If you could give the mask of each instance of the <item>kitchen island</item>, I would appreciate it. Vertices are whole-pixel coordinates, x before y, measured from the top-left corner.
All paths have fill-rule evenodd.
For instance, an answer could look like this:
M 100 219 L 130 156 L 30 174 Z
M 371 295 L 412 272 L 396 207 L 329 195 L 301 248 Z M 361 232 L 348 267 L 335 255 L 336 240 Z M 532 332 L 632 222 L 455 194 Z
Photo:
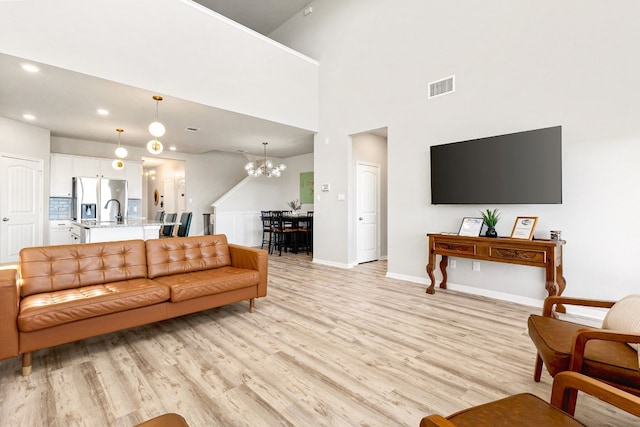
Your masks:
M 164 225 L 176 225 L 179 223 L 166 223 L 158 221 L 139 219 L 128 219 L 121 223 L 114 221 L 105 221 L 85 220 L 78 222 L 72 222 L 72 234 L 76 243 L 90 243 L 140 239 L 146 240 L 159 238 L 160 227 Z

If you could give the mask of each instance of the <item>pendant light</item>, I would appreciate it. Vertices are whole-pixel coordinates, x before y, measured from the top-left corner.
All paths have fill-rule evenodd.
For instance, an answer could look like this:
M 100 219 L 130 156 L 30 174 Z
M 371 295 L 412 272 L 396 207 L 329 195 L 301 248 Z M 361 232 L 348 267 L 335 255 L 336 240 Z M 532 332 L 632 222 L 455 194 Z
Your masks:
M 124 130 L 119 128 L 115 130 L 118 132 L 118 146 L 115 151 L 115 155 L 119 158 L 122 159 L 126 157 L 127 157 L 128 153 L 127 149 L 121 146 L 121 134 Z
M 280 177 L 283 170 L 286 169 L 286 165 L 282 164 L 275 166 L 272 161 L 267 158 L 266 148 L 268 144 L 267 142 L 263 142 L 264 151 L 264 155 L 262 160 L 255 162 L 249 162 L 245 165 L 245 169 L 248 175 L 254 177 L 263 176 L 263 175 L 269 178 L 272 177 Z
M 157 138 L 162 137 L 165 133 L 165 128 L 163 124 L 158 121 L 158 114 L 159 102 L 163 100 L 162 96 L 155 95 L 152 97 L 156 102 L 156 120 L 149 125 L 149 131 L 151 135 Z
M 147 144 L 147 150 L 152 154 L 158 154 L 162 153 L 163 149 L 163 144 L 156 138 L 152 140 L 150 140 Z
M 115 159 L 112 163 L 112 167 L 117 170 L 120 170 L 124 168 L 124 163 L 122 159 Z
M 157 139 L 165 134 L 165 128 L 163 124 L 158 121 L 158 116 L 159 102 L 163 100 L 162 96 L 155 95 L 152 97 L 156 102 L 156 121 L 155 121 L 149 125 L 149 131 L 154 138 L 147 143 L 147 150 L 152 154 L 159 154 L 163 151 L 163 147 L 162 143 Z
M 112 167 L 117 170 L 120 170 L 124 168 L 124 163 L 122 159 L 123 158 L 127 156 L 127 150 L 123 147 L 120 146 L 120 142 L 121 134 L 124 130 L 120 128 L 115 129 L 118 133 L 118 147 L 115 151 L 115 153 L 118 158 L 113 161 L 112 163 Z

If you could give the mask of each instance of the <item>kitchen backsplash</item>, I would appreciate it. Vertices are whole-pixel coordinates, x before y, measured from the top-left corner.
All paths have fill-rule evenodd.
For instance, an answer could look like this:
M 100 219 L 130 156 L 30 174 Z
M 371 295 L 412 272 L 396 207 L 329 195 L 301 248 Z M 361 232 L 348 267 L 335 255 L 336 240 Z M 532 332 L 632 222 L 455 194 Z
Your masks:
M 69 220 L 73 218 L 73 199 L 64 197 L 53 197 L 49 199 L 49 220 Z M 142 199 L 128 199 L 128 215 L 131 217 L 138 217 L 142 215 Z
M 49 220 L 68 220 L 72 219 L 72 210 L 73 200 L 72 198 L 58 197 L 54 197 L 49 199 Z

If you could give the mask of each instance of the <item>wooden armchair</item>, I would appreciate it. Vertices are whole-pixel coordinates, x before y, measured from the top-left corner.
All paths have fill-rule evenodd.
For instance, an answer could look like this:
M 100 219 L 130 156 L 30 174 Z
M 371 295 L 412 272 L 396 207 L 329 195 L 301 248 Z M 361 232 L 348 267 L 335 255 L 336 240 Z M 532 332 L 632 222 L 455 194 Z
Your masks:
M 493 427 L 506 426 L 532 427 L 549 426 L 584 426 L 572 416 L 574 407 L 573 396 L 578 390 L 593 396 L 636 416 L 640 416 L 640 397 L 631 394 L 594 379 L 578 373 L 566 371 L 558 374 L 554 379 L 550 404 L 531 394 L 526 393 L 514 395 L 503 399 L 467 409 L 456 413 L 445 418 L 438 415 L 431 415 L 422 419 L 419 427 L 478 427 L 489 426 Z
M 632 333 L 623 330 L 595 328 L 558 319 L 553 312 L 556 305 L 577 305 L 591 307 L 610 308 L 608 315 L 612 313 L 613 301 L 603 301 L 557 296 L 550 296 L 545 300 L 542 315 L 531 315 L 528 320 L 529 335 L 537 349 L 537 355 L 534 373 L 534 380 L 539 383 L 543 364 L 546 366 L 551 376 L 555 377 L 559 372 L 570 371 L 579 372 L 636 395 L 640 395 L 640 374 L 638 353 L 626 343 L 640 343 L 640 332 Z

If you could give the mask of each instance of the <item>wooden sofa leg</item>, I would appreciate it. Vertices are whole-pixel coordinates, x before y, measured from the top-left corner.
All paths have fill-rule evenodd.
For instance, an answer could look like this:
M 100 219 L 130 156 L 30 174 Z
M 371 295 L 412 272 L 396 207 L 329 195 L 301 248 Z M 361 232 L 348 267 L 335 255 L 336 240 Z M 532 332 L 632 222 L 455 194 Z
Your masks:
M 251 298 L 250 301 L 250 313 L 253 313 L 255 310 L 255 298 Z
M 28 353 L 23 353 L 22 358 L 22 375 L 25 376 L 29 376 L 32 372 L 32 353 L 30 352 L 26 352 Z
M 534 381 L 536 382 L 540 382 L 542 369 L 543 365 L 543 362 L 538 352 L 536 355 L 536 362 L 534 372 Z

